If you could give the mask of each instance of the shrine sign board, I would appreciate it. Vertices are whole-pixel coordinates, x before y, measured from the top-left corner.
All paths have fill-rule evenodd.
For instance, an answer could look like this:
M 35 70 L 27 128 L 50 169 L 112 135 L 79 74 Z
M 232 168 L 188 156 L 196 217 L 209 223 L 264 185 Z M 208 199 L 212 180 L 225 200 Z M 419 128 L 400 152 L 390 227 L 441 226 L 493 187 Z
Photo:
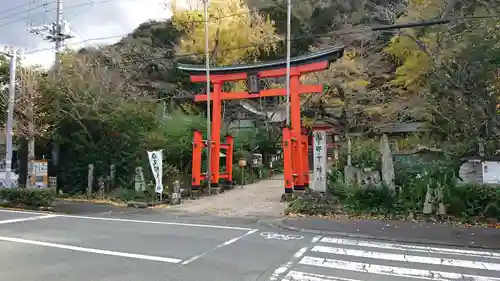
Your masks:
M 312 182 L 311 187 L 314 191 L 319 192 L 326 192 L 327 184 L 327 153 L 326 134 L 326 130 L 319 130 L 313 132 L 313 144 L 314 170 Z
M 46 160 L 33 160 L 32 163 L 32 168 L 33 166 L 32 172 L 30 176 L 30 183 L 32 188 L 47 188 L 48 186 L 48 161 Z

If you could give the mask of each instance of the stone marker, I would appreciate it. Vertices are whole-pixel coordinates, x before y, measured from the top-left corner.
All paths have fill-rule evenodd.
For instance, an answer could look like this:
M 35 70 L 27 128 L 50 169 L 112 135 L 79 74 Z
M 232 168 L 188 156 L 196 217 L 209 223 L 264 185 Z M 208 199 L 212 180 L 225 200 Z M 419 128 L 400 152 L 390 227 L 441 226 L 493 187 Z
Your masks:
M 181 192 L 180 183 L 177 179 L 176 181 L 174 181 L 172 189 L 171 202 L 173 204 L 180 204 L 181 202 Z
M 391 150 L 389 145 L 389 141 L 387 136 L 385 133 L 381 138 L 380 142 L 381 164 L 381 168 L 382 180 L 383 184 L 392 190 L 395 190 L 395 176 L 393 159 Z
M 137 192 L 141 192 L 145 191 L 145 184 L 144 175 L 142 167 L 138 166 L 140 167 L 136 167 L 135 171 L 134 184 L 136 193 Z
M 431 194 L 431 190 L 429 186 L 428 185 L 426 194 L 425 199 L 423 206 L 423 213 L 427 215 L 431 214 L 433 210 L 433 199 Z

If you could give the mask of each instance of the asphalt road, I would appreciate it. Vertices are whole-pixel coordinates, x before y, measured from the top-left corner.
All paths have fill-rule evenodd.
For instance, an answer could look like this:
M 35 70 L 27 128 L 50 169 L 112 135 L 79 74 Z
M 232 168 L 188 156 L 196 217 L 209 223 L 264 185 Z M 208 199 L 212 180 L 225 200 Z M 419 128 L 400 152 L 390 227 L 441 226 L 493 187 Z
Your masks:
M 370 240 L 356 240 L 317 236 L 283 230 L 255 222 L 235 219 L 229 223 L 216 217 L 186 217 L 180 218 L 163 213 L 107 214 L 79 216 L 0 210 L 0 250 L 1 280 L 18 281 L 86 281 L 90 280 L 123 281 L 271 281 L 330 281 L 334 280 L 353 281 L 360 280 L 381 281 L 404 280 L 445 280 L 500 281 L 500 253 L 456 248 L 439 248 L 418 244 L 394 244 Z

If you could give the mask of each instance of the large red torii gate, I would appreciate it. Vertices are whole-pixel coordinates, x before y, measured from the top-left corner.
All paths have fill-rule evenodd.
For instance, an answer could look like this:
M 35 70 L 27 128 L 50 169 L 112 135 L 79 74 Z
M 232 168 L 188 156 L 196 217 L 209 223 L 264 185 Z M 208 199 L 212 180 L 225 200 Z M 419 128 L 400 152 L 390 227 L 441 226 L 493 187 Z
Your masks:
M 211 169 L 211 183 L 214 187 L 218 186 L 220 179 L 225 179 L 232 183 L 233 141 L 232 136 L 227 136 L 225 144 L 221 143 L 221 101 L 226 100 L 260 98 L 286 95 L 286 90 L 282 88 L 278 89 L 269 89 L 259 90 L 259 79 L 266 78 L 286 76 L 286 60 L 280 60 L 254 64 L 214 67 L 210 67 L 210 81 L 213 88 L 210 99 L 212 103 L 212 120 L 210 154 L 209 164 Z M 308 85 L 300 83 L 300 78 L 303 74 L 327 69 L 332 62 L 342 57 L 344 52 L 344 46 L 339 46 L 308 54 L 291 58 L 290 63 L 290 127 L 283 128 L 284 180 L 285 193 L 305 190 L 309 184 L 308 149 L 307 136 L 302 135 L 300 94 L 323 93 L 323 85 Z M 192 191 L 198 191 L 201 187 L 201 181 L 207 179 L 206 174 L 201 174 L 201 164 L 202 150 L 209 145 L 202 140 L 202 133 L 195 130 L 193 144 L 192 179 Z M 182 64 L 178 64 L 178 69 L 190 74 L 191 81 L 195 83 L 206 82 L 206 66 Z M 223 92 L 222 87 L 225 81 L 247 80 L 249 90 L 240 92 Z M 227 149 L 226 160 L 226 173 L 220 173 L 220 149 Z M 208 101 L 207 94 L 197 94 L 194 100 L 197 102 Z

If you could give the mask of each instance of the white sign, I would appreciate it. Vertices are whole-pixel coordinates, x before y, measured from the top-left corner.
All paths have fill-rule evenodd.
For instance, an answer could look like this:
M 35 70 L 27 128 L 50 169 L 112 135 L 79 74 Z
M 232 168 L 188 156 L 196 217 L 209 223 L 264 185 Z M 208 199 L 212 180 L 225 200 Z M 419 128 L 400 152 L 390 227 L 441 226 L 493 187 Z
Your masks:
M 314 166 L 314 170 L 311 188 L 315 191 L 320 192 L 326 192 L 327 166 L 327 156 L 326 135 L 326 131 L 322 130 L 313 132 L 313 150 Z
M 147 151 L 150 165 L 153 175 L 155 179 L 155 190 L 156 192 L 161 194 L 163 192 L 162 175 L 163 154 L 163 150 L 157 150 L 153 151 Z
M 500 182 L 500 162 L 486 161 L 482 162 L 483 174 L 483 183 L 494 184 L 499 184 Z
M 33 161 L 32 162 L 32 168 L 33 168 L 30 179 L 32 189 L 33 188 L 47 188 L 48 186 L 48 162 L 45 160 L 35 160 Z

